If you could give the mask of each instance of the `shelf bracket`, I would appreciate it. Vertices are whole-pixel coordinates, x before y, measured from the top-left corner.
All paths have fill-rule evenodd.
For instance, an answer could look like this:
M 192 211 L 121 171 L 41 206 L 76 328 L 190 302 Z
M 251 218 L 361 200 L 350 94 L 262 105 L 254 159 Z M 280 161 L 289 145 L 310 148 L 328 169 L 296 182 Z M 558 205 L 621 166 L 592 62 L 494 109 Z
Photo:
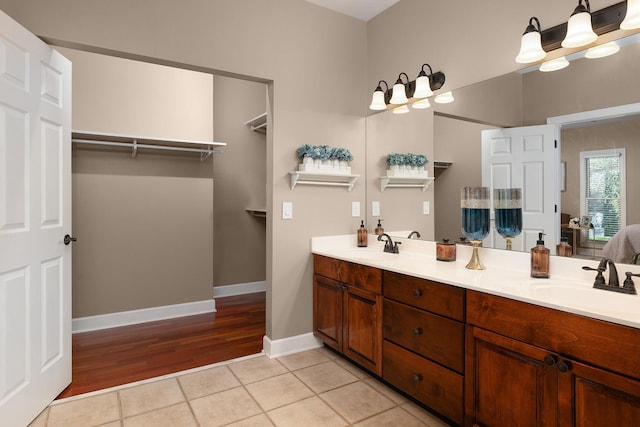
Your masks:
M 132 143 L 132 158 L 136 158 L 138 149 L 137 140 L 138 139 L 134 139 Z
M 210 156 L 212 155 L 214 151 L 210 148 L 212 147 L 207 147 L 206 151 L 203 149 L 200 153 L 200 161 L 203 162 Z

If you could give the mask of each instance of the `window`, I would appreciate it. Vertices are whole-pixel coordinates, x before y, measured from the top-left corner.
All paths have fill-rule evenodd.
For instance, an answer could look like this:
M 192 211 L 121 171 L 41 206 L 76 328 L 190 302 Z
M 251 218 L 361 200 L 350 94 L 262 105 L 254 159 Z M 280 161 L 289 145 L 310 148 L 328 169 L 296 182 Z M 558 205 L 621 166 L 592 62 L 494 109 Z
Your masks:
M 585 151 L 580 153 L 581 215 L 587 215 L 592 217 L 593 230 L 588 235 L 590 240 L 606 242 L 626 224 L 625 202 L 626 198 L 625 159 L 625 149 Z

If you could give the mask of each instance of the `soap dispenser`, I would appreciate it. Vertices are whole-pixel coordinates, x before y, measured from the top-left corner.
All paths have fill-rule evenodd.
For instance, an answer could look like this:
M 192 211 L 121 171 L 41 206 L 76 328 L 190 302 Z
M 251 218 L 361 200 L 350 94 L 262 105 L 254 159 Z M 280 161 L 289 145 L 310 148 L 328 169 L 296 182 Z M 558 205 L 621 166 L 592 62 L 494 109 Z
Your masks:
M 539 233 L 539 237 L 537 243 L 535 247 L 531 249 L 531 278 L 549 278 L 549 265 L 550 253 L 549 249 L 544 246 L 543 233 Z
M 364 220 L 361 220 L 361 225 L 357 232 L 357 246 L 360 247 L 367 247 L 368 243 L 368 234 L 367 229 L 366 229 L 364 224 Z
M 560 242 L 557 246 L 556 248 L 557 252 L 556 252 L 558 256 L 572 257 L 572 246 L 568 243 L 567 238 L 568 237 L 561 237 L 561 241 Z
M 381 223 L 382 220 L 380 219 L 379 218 L 377 226 L 375 229 L 375 233 L 376 235 L 380 235 L 384 233 L 384 230 Z

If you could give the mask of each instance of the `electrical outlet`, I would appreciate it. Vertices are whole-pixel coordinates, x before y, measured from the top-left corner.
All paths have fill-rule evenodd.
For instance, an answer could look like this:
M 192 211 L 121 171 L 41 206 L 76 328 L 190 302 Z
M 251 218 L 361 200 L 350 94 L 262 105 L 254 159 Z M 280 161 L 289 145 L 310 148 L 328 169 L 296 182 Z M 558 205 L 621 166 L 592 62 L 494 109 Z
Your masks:
M 359 201 L 356 201 L 352 202 L 352 217 L 360 217 L 360 203 Z
M 293 206 L 292 202 L 283 202 L 282 205 L 282 219 L 285 220 L 289 220 L 293 219 Z
M 380 216 L 380 202 L 378 201 L 372 201 L 372 216 L 376 217 Z
M 430 214 L 430 205 L 429 201 L 423 201 L 423 214 L 426 215 Z

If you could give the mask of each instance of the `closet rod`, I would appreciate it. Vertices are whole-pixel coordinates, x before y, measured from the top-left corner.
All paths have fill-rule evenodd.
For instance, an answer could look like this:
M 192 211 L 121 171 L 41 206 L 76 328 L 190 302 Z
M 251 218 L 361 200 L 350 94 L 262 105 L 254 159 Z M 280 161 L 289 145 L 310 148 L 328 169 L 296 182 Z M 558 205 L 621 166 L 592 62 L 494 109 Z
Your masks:
M 214 153 L 220 153 L 224 151 L 221 149 L 201 149 L 181 147 L 167 146 L 148 144 L 139 144 L 135 139 L 133 143 L 118 142 L 72 138 L 72 142 L 85 144 L 96 145 L 114 146 L 131 148 L 133 157 L 139 148 L 147 148 L 172 151 L 189 152 L 201 153 L 201 160 L 203 161 Z

